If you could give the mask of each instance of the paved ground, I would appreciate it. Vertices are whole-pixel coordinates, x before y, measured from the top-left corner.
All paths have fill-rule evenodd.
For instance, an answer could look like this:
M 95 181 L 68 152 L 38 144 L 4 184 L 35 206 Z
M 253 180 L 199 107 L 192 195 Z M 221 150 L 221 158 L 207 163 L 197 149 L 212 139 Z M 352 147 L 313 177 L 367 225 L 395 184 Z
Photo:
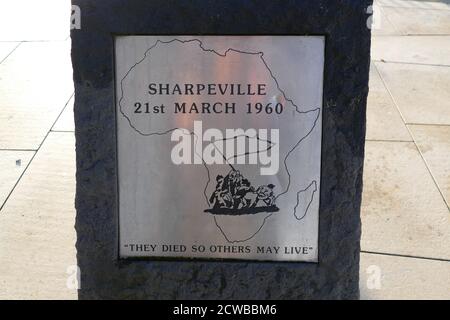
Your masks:
M 361 265 L 361 294 L 364 299 L 414 298 L 423 299 L 450 299 L 450 1 L 424 1 L 380 0 L 375 8 L 375 21 L 369 102 L 362 216 L 363 227 Z M 17 0 L 0 5 L 0 291 L 0 299 L 48 298 L 76 299 L 76 290 L 70 289 L 72 266 L 76 264 L 74 221 L 75 162 L 73 112 L 69 35 L 66 27 L 69 16 L 67 0 L 29 1 Z

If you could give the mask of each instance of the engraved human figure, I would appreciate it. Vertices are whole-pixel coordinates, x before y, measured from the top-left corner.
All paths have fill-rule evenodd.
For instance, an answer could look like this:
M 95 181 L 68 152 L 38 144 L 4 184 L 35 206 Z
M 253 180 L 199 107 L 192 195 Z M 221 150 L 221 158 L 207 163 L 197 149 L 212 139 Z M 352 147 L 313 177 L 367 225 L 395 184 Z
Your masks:
M 263 201 L 267 206 L 271 206 L 274 204 L 275 198 L 273 190 L 275 186 L 272 184 L 270 184 L 266 186 L 260 186 L 256 191 L 257 197 L 257 201 L 251 206 L 255 206 L 257 205 L 259 201 Z
M 224 180 L 223 176 L 219 175 L 216 178 L 216 189 L 211 196 L 209 200 L 209 202 L 214 205 L 212 206 L 215 208 L 225 207 L 229 207 L 233 205 L 233 198 L 229 190 L 224 189 Z

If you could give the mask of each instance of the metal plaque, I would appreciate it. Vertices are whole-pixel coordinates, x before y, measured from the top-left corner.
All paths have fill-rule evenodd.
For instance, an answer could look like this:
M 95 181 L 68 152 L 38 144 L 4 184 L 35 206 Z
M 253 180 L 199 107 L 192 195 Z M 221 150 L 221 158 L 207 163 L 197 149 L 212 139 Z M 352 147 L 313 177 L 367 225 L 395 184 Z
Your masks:
M 120 256 L 124 258 L 137 257 L 218 258 L 254 260 L 281 260 L 317 262 L 321 155 L 322 98 L 325 38 L 320 36 L 121 36 L 115 38 L 117 128 Z

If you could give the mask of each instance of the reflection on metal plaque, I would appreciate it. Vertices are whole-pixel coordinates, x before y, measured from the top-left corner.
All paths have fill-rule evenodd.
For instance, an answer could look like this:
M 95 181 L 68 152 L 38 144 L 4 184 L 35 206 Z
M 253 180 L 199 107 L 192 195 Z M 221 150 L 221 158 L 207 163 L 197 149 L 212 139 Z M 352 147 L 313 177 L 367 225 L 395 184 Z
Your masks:
M 115 38 L 116 58 L 116 88 L 119 194 L 120 257 L 168 257 L 306 261 L 317 262 L 321 149 L 322 99 L 324 57 L 324 37 L 314 36 L 124 36 Z

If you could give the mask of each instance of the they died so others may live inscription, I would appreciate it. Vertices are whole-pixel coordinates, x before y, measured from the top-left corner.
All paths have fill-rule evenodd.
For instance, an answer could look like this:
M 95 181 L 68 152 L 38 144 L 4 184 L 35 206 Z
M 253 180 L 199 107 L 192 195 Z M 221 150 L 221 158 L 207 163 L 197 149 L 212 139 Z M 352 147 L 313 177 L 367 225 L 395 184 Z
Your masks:
M 324 38 L 319 36 L 121 36 L 115 38 L 117 127 L 120 253 L 121 258 L 140 257 L 217 258 L 253 260 L 282 260 L 318 262 L 318 237 L 324 49 Z

